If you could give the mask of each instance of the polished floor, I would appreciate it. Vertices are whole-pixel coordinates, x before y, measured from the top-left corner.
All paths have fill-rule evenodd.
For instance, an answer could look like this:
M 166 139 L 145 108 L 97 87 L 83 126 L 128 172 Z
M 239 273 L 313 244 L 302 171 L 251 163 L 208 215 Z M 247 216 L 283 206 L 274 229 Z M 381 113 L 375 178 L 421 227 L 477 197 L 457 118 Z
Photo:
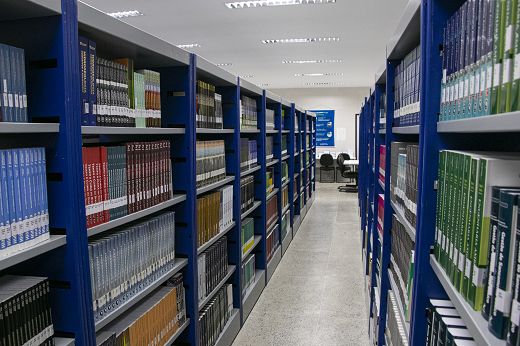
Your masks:
M 270 281 L 263 292 L 232 346 L 348 346 L 368 346 L 368 326 L 365 302 L 360 239 L 360 221 L 357 210 L 357 193 L 340 193 L 337 189 L 338 184 L 316 183 L 316 198 L 300 228 Z

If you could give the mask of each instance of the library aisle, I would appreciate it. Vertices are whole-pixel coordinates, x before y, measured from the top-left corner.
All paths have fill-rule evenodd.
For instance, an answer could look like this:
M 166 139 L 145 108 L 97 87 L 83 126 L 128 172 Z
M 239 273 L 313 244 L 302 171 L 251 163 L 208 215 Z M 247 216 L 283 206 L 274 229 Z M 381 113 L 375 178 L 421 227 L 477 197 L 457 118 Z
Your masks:
M 366 312 L 359 231 L 360 227 L 357 193 L 338 192 L 337 187 L 341 184 L 316 184 L 316 198 L 312 206 L 272 278 L 264 290 L 247 321 L 234 341 L 233 346 L 263 345 L 292 346 L 344 345 L 355 346 L 368 345 L 367 317 Z

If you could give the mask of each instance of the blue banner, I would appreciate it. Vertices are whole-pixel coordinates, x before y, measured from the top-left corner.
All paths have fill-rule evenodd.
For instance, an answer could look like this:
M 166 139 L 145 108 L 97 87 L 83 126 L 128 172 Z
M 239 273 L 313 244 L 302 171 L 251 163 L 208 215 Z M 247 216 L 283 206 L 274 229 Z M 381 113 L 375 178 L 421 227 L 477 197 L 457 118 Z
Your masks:
M 334 120 L 335 110 L 312 110 L 312 112 L 316 114 L 316 141 L 318 147 L 335 147 L 334 136 Z

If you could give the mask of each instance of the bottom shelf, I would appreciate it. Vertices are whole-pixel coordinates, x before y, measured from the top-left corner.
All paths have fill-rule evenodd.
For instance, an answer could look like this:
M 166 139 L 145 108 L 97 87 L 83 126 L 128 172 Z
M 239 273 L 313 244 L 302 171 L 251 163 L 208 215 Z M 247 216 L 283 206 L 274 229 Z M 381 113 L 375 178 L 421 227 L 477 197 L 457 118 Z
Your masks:
M 242 326 L 247 319 L 249 315 L 261 294 L 265 286 L 265 270 L 257 269 L 255 272 L 255 281 L 252 288 L 246 295 L 243 299 L 243 309 Z
M 281 259 L 282 255 L 281 246 L 278 246 L 278 247 L 274 253 L 274 254 L 270 261 L 267 265 L 266 276 L 266 286 L 267 284 L 274 273 Z
M 430 264 L 448 296 L 454 305 L 461 318 L 474 339 L 477 345 L 494 346 L 505 346 L 507 341 L 496 338 L 488 329 L 488 322 L 482 317 L 481 312 L 474 310 L 465 300 L 462 296 L 451 283 L 449 277 L 445 274 L 444 270 L 436 260 L 434 255 L 430 255 Z
M 298 230 L 301 223 L 301 219 L 300 215 L 296 215 L 294 218 L 293 229 L 293 238 L 294 238 Z
M 282 256 L 284 255 L 293 239 L 292 230 L 290 227 L 288 227 L 287 234 L 283 241 L 282 242 L 281 248 L 282 252 Z
M 240 330 L 240 311 L 238 308 L 234 308 L 233 314 L 224 327 L 224 328 L 216 342 L 214 346 L 230 346 L 233 342 L 235 338 Z

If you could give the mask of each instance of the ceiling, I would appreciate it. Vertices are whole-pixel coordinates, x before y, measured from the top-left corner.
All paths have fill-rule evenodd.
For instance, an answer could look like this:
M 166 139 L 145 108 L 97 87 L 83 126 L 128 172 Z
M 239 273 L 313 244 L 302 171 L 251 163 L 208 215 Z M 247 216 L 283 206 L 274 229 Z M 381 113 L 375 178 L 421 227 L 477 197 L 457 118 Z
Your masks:
M 409 0 L 337 0 L 333 3 L 229 9 L 222 0 L 81 0 L 105 13 L 135 10 L 141 12 L 143 16 L 125 18 L 124 21 L 173 44 L 198 44 L 202 47 L 186 49 L 214 63 L 229 63 L 233 65 L 221 67 L 234 74 L 241 76 L 254 76 L 244 78 L 266 89 L 287 88 L 336 87 L 373 87 L 375 73 L 384 62 L 386 45 L 394 32 Z M 263 44 L 262 39 L 313 38 L 316 37 L 340 37 L 340 42 L 284 43 Z M 284 64 L 283 60 L 328 60 L 341 59 L 341 63 Z M 301 77 L 294 74 L 339 73 L 344 75 Z M 326 85 L 304 85 L 304 83 L 342 83 Z

